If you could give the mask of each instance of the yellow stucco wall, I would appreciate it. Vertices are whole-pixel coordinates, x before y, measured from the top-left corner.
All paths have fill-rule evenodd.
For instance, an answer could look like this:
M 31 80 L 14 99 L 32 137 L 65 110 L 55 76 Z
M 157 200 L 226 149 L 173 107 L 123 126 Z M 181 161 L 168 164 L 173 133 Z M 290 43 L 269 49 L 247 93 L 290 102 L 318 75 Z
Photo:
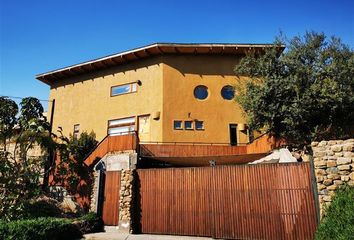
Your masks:
M 233 100 L 226 100 L 222 98 L 220 92 L 223 86 L 235 84 L 236 79 L 233 69 L 240 58 L 233 56 L 172 55 L 165 55 L 132 62 L 106 70 L 58 81 L 51 86 L 50 99 L 56 100 L 53 123 L 54 133 L 58 127 L 62 127 L 66 136 L 73 132 L 74 124 L 80 124 L 80 132 L 93 130 L 96 134 L 98 141 L 106 137 L 108 120 L 148 114 L 152 114 L 157 111 L 161 113 L 159 121 L 150 118 L 151 130 L 150 140 L 161 142 L 195 142 L 230 143 L 229 124 L 236 124 L 245 123 L 240 109 Z M 204 130 L 200 131 L 192 130 L 173 130 L 173 120 L 196 120 L 204 121 Z M 112 86 L 138 81 L 143 83 L 137 87 L 137 92 L 113 97 L 109 94 Z M 204 100 L 197 100 L 194 96 L 194 88 L 198 85 L 206 85 L 209 90 L 209 97 Z M 245 143 L 249 140 L 245 133 L 238 131 L 238 143 Z M 49 117 L 51 107 L 49 104 Z
M 58 81 L 55 85 L 51 86 L 50 95 L 50 100 L 55 99 L 55 107 L 53 121 L 53 132 L 56 132 L 59 126 L 63 128 L 64 134 L 67 136 L 72 133 L 74 124 L 80 124 L 80 132 L 93 130 L 96 134 L 97 140 L 103 139 L 107 134 L 107 130 L 108 120 L 153 113 L 151 112 L 162 111 L 162 78 L 161 61 L 160 57 L 155 57 L 127 64 L 91 74 L 87 74 L 77 77 Z M 142 82 L 141 86 L 137 86 L 137 92 L 111 97 L 110 92 L 112 86 L 137 81 L 138 79 Z M 163 118 L 161 117 L 159 121 L 151 120 L 151 138 L 157 141 L 162 141 L 162 129 L 161 125 Z M 49 104 L 49 111 L 48 116 L 50 116 L 50 111 L 51 107 Z
M 163 59 L 163 82 L 164 86 L 163 93 L 163 140 L 169 142 L 198 142 L 221 143 L 229 143 L 230 139 L 229 128 L 229 124 L 235 124 L 246 123 L 239 106 L 232 100 L 227 100 L 223 99 L 220 92 L 225 85 L 230 85 L 234 86 L 236 82 L 236 77 L 233 70 L 239 59 L 237 56 L 209 56 L 182 55 L 178 56 L 165 56 Z M 199 120 L 204 121 L 204 130 L 200 131 L 194 130 L 173 130 L 173 120 Z M 199 85 L 203 85 L 208 87 L 209 95 L 205 100 L 199 100 L 194 97 L 194 88 Z M 248 142 L 248 138 L 245 132 L 237 131 L 238 143 L 244 143 Z

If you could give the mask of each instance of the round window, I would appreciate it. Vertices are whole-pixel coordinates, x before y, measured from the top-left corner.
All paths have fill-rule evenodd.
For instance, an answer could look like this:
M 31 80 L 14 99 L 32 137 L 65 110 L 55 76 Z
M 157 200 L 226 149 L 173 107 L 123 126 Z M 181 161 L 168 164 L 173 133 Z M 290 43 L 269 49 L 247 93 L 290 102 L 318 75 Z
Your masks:
M 194 94 L 195 98 L 202 100 L 206 99 L 208 96 L 208 88 L 206 86 L 200 85 L 198 86 L 194 89 Z
M 221 91 L 221 94 L 224 99 L 229 100 L 233 99 L 234 98 L 234 94 L 235 92 L 234 87 L 230 86 L 231 85 L 227 85 L 223 87 Z

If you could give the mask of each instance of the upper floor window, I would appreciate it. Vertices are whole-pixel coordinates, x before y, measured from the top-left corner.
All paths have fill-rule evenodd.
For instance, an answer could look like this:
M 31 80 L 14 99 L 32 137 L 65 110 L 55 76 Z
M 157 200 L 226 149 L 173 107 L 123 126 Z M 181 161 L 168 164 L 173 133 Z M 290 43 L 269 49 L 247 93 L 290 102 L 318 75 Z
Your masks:
M 175 120 L 174 123 L 174 129 L 177 130 L 183 129 L 182 126 L 182 121 L 178 120 Z
M 204 122 L 202 121 L 197 121 L 199 120 L 195 121 L 195 129 L 198 130 L 204 130 Z
M 135 117 L 130 117 L 128 118 L 124 118 L 113 120 L 108 121 L 108 134 L 111 135 L 122 135 L 127 134 L 134 131 L 135 129 Z
M 223 87 L 221 91 L 221 94 L 224 99 L 228 100 L 232 100 L 234 97 L 235 90 L 234 87 L 230 86 L 231 85 L 227 85 Z
M 79 137 L 80 125 L 81 124 L 75 124 L 74 127 L 73 134 L 73 138 L 78 138 Z
M 202 85 L 197 86 L 194 90 L 194 94 L 195 98 L 200 99 L 198 100 L 203 100 L 207 98 L 209 93 L 207 87 Z
M 193 125 L 192 121 L 185 121 L 184 123 L 186 131 L 187 130 L 193 130 Z
M 136 92 L 137 90 L 137 83 L 133 82 L 135 83 L 131 83 L 123 85 L 115 86 L 111 87 L 111 96 L 115 96 L 129 93 Z

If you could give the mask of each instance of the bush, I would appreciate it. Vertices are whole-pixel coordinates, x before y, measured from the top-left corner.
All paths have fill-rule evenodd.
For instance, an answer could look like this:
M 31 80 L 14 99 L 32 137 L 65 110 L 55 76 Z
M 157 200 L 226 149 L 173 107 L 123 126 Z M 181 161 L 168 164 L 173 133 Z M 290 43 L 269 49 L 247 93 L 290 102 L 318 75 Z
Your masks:
M 95 213 L 91 212 L 83 216 L 78 219 L 78 226 L 83 234 L 90 233 L 100 232 L 104 231 L 104 223 L 101 217 L 98 217 Z
M 48 218 L 36 218 L 38 219 L 12 221 L 10 222 L 0 221 L 0 239 L 9 240 L 15 239 L 18 240 L 45 240 L 49 239 L 54 240 L 62 240 L 60 239 L 71 240 L 80 239 L 82 236 L 82 234 L 78 228 L 69 220 L 64 219 Z
M 24 218 L 31 219 L 29 218 L 49 217 L 61 217 L 62 213 L 61 209 L 57 206 L 53 199 L 47 198 L 43 198 L 45 199 L 40 199 L 33 202 L 28 203 L 25 208 Z
M 353 239 L 354 233 L 354 187 L 344 186 L 337 191 L 336 195 L 328 209 L 326 209 L 326 216 L 322 220 L 316 232 L 315 239 L 320 240 L 328 239 L 333 240 L 342 240 Z

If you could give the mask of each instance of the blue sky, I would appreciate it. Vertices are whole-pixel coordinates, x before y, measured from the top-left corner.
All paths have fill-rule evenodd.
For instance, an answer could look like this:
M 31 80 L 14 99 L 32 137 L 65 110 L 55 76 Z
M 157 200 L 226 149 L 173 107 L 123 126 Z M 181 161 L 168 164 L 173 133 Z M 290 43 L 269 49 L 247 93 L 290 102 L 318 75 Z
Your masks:
M 21 96 L 33 96 L 43 99 L 48 99 L 49 87 L 36 79 L 34 75 L 84 61 L 156 42 L 183 42 L 248 43 L 271 43 L 281 29 L 289 37 L 303 33 L 307 30 L 313 30 L 324 33 L 329 36 L 335 35 L 354 48 L 354 0 L 281 1 L 191 0 L 187 1 L 183 0 L 116 1 L 94 0 L 62 0 L 58 1 L 42 0 L 0 0 L 0 95 Z

